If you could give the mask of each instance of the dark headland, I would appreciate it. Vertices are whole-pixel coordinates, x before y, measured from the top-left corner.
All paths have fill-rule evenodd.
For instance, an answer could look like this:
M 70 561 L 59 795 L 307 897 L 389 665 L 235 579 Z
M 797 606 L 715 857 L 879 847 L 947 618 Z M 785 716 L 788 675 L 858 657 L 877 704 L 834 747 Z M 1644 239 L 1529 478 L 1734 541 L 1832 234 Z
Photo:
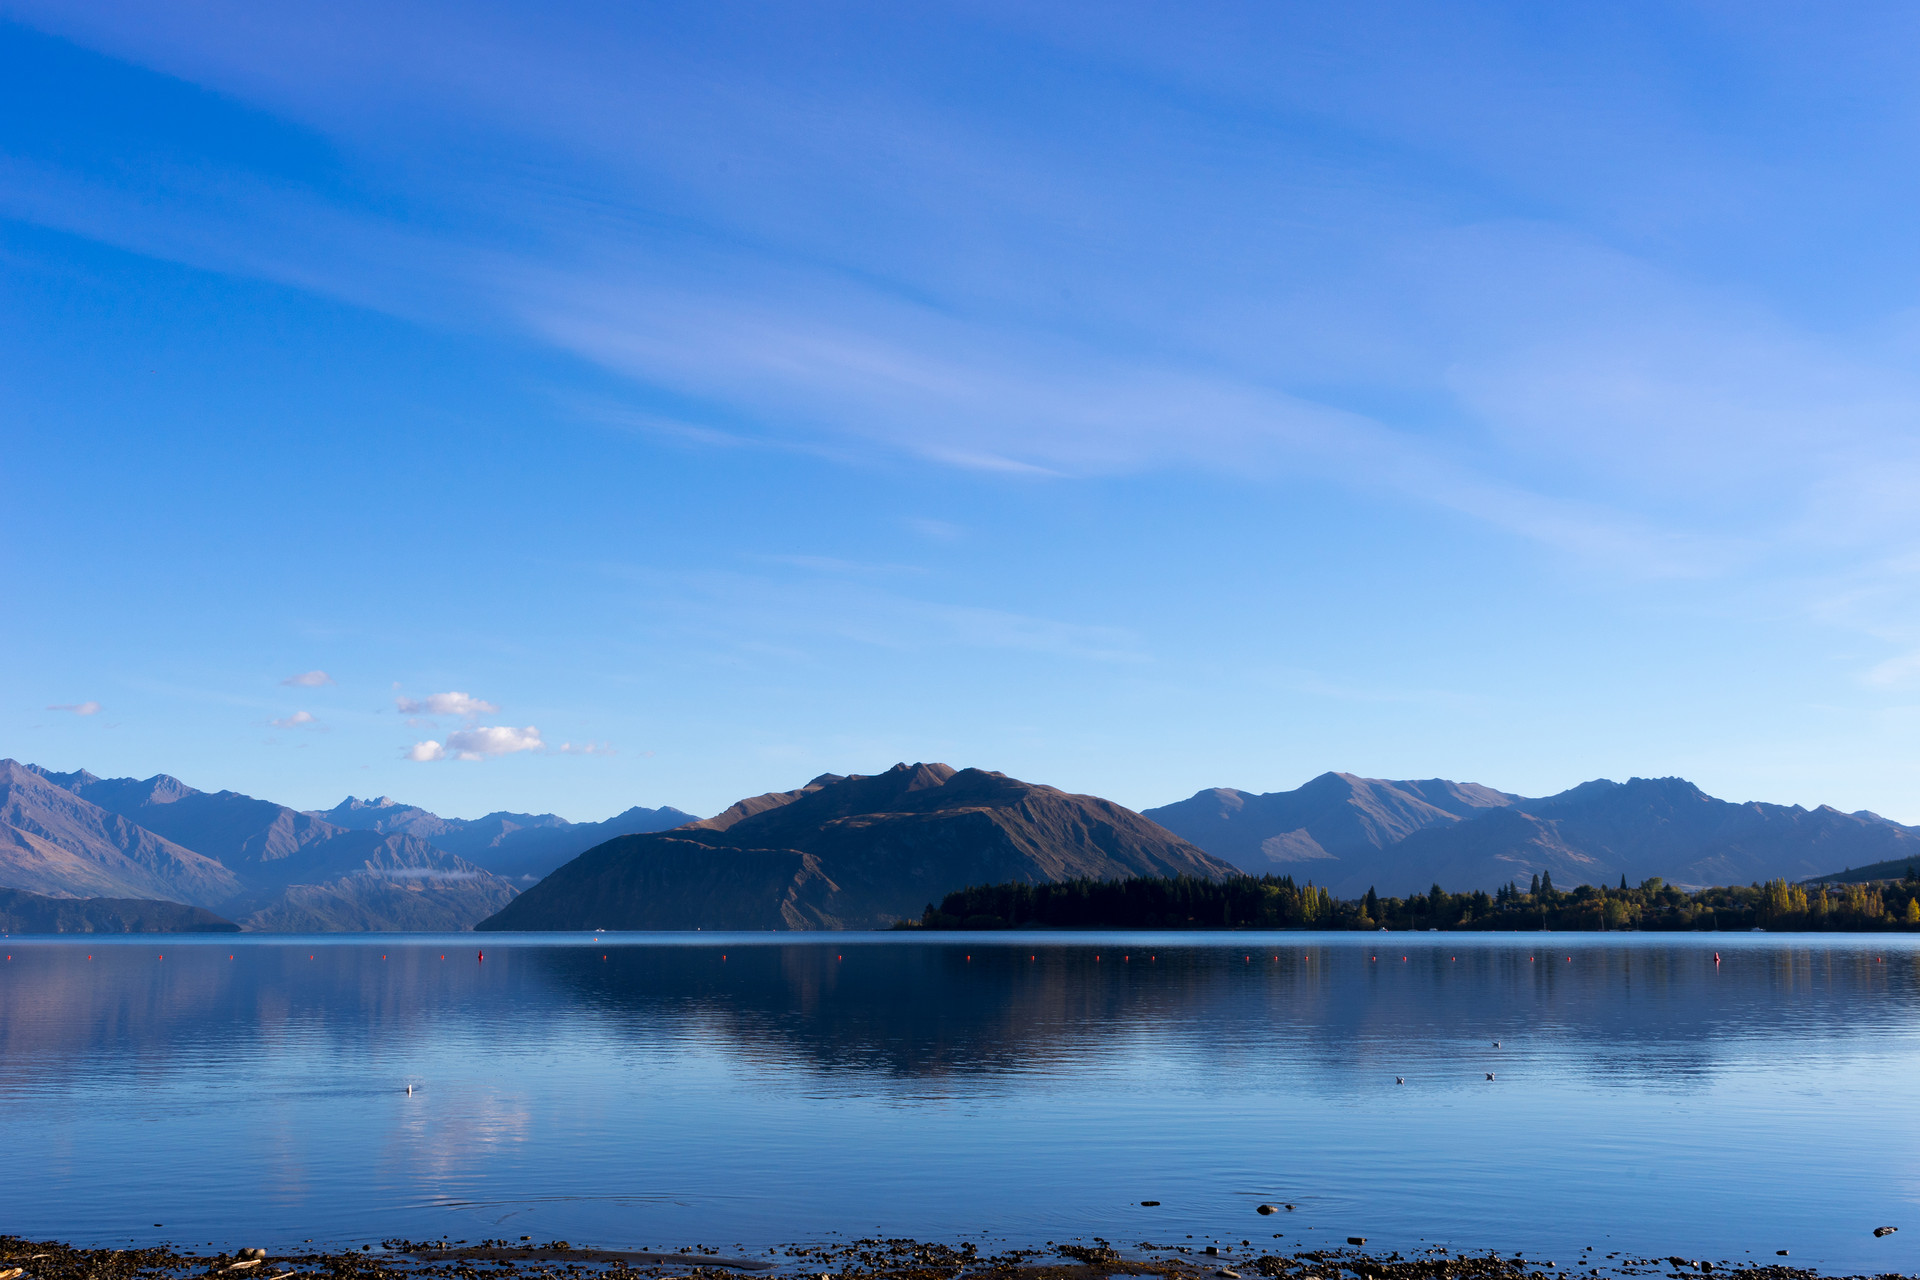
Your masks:
M 623 837 L 600 845 L 555 872 L 476 927 L 491 930 L 789 929 L 885 928 L 962 885 L 1011 880 L 1046 883 L 1080 878 L 1114 880 L 1142 876 L 1227 877 L 1236 869 L 1114 802 L 1021 781 L 1000 773 L 923 763 L 901 764 L 872 777 L 823 775 L 796 791 L 752 797 L 711 819 L 659 833 Z

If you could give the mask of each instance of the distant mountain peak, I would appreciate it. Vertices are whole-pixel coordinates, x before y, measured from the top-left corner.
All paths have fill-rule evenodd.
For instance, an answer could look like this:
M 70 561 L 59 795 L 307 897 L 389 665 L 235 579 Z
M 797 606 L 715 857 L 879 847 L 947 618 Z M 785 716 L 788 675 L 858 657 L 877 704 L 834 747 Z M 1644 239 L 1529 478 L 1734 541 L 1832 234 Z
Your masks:
M 338 811 L 349 812 L 406 808 L 410 809 L 416 806 L 405 805 L 385 795 L 370 799 L 362 799 L 349 795 L 333 808 Z
M 36 774 L 58 786 L 71 791 L 76 791 L 80 788 L 100 780 L 97 776 L 84 769 L 66 773 L 58 773 L 33 764 L 23 764 L 9 760 L 0 763 L 11 764 Z

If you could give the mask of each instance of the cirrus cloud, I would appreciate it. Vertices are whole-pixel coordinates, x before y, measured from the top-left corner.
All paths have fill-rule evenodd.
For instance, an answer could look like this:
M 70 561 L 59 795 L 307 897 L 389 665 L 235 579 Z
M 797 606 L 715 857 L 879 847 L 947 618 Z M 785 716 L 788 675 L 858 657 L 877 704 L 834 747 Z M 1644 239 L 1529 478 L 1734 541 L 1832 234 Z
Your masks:
M 544 751 L 545 746 L 536 727 L 515 728 L 508 726 L 475 726 L 450 733 L 444 743 L 428 740 L 415 743 L 406 754 L 406 758 L 418 762 L 428 762 L 448 759 L 476 761 L 529 751 Z
M 324 670 L 316 669 L 290 676 L 280 682 L 284 686 L 312 688 L 338 683 Z
M 76 704 L 50 704 L 44 709 L 52 711 L 63 711 L 82 716 L 90 716 L 96 714 L 102 709 L 101 704 L 96 701 L 89 700 Z
M 394 700 L 398 709 L 406 715 L 442 715 L 473 716 L 496 713 L 499 709 L 497 705 L 464 692 L 451 691 L 431 694 L 421 699 L 398 697 Z

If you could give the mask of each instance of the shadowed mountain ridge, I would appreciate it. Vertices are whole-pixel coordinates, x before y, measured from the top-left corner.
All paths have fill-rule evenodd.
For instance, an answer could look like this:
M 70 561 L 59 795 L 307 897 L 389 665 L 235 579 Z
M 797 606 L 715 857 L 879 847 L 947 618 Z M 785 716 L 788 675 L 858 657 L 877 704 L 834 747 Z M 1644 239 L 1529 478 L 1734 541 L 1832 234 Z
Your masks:
M 824 776 L 793 792 L 756 797 L 719 815 L 724 827 L 699 822 L 664 833 L 624 837 L 593 849 L 560 869 L 480 927 L 484 929 L 816 929 L 879 927 L 912 915 L 956 886 L 1018 880 L 1038 884 L 1082 877 L 1112 879 L 1135 875 L 1227 876 L 1233 869 L 1132 811 L 1097 797 L 1076 795 L 983 770 L 904 762 L 876 776 Z
M 9 759 L 0 761 L 0 886 L 51 896 L 158 899 L 211 908 L 233 897 L 243 886 L 233 871 L 216 861 L 80 797 L 32 767 Z

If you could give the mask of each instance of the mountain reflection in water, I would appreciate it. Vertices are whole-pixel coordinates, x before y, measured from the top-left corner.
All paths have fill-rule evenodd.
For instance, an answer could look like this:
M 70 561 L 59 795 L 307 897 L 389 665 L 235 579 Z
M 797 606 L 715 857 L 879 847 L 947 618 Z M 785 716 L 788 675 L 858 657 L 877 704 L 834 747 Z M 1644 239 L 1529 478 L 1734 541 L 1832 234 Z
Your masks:
M 0 976 L 0 1129 L 27 1159 L 0 1163 L 1 1231 L 101 1241 L 162 1238 L 223 1243 L 531 1234 L 613 1246 L 752 1245 L 862 1233 L 1029 1242 L 1102 1234 L 1116 1241 L 1267 1238 L 1300 1248 L 1359 1233 L 1388 1248 L 1434 1242 L 1569 1255 L 1585 1246 L 1740 1259 L 1791 1247 L 1796 1264 L 1911 1272 L 1920 1236 L 1920 1129 L 1907 1087 L 1920 1063 L 1920 950 L 1899 936 L 1043 935 L 854 935 L 13 939 Z M 1274 1219 L 1252 1213 L 1263 1200 L 1299 1205 Z

